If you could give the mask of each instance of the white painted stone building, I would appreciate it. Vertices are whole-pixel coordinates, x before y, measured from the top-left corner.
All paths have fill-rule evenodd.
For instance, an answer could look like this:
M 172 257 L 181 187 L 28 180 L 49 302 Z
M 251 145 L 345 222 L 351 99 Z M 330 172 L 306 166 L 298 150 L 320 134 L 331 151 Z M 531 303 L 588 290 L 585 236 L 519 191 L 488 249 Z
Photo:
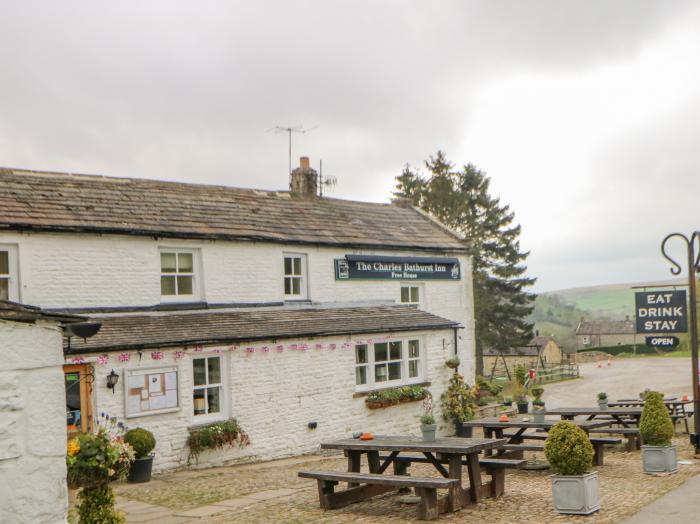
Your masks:
M 422 384 L 438 399 L 450 377 L 444 361 L 457 353 L 463 363 L 459 370 L 471 381 L 474 374 L 474 334 L 471 264 L 466 243 L 424 213 L 404 203 L 374 204 L 316 197 L 314 172 L 304 165 L 293 173 L 295 192 L 275 192 L 154 181 L 0 169 L 0 297 L 58 312 L 82 314 L 103 325 L 98 334 L 85 340 L 73 337 L 64 341 L 68 430 L 89 429 L 93 417 L 104 411 L 132 426 L 147 427 L 157 435 L 155 470 L 183 467 L 187 462 L 186 440 L 190 426 L 235 417 L 250 436 L 251 446 L 200 455 L 200 465 L 274 458 L 315 451 L 322 440 L 346 436 L 357 429 L 382 433 L 419 433 L 420 401 L 372 410 L 364 402 L 369 391 L 406 384 Z M 116 388 L 108 389 L 106 377 L 113 370 L 120 377 Z M 72 387 L 77 382 L 91 387 Z

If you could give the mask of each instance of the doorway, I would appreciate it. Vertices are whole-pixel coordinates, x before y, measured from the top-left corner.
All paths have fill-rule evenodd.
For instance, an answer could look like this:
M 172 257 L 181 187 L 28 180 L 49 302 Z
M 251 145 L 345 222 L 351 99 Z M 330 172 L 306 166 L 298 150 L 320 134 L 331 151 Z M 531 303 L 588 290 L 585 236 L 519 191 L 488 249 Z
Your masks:
M 93 428 L 93 418 L 91 397 L 92 393 L 92 384 L 94 377 L 92 366 L 85 364 L 67 365 L 63 366 L 66 398 L 66 425 L 69 436 L 76 433 L 91 431 Z

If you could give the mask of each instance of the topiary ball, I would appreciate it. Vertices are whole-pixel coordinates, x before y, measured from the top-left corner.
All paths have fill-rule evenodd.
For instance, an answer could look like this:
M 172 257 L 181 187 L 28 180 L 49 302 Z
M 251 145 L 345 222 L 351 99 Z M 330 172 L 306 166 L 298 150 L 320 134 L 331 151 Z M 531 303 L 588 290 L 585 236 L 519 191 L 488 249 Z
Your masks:
M 136 458 L 138 459 L 147 457 L 155 447 L 156 441 L 152 432 L 142 428 L 135 428 L 128 431 L 124 435 L 124 441 L 131 445 L 134 449 Z
M 545 455 L 551 466 L 562 475 L 582 475 L 591 469 L 594 452 L 593 448 L 586 433 L 580 428 L 571 422 L 567 421 L 561 421 L 554 425 L 548 433 L 545 443 Z
M 645 444 L 655 446 L 671 446 L 671 438 L 674 436 L 674 427 L 667 408 L 663 400 L 663 394 L 652 391 L 646 394 L 644 405 L 640 421 L 640 432 Z

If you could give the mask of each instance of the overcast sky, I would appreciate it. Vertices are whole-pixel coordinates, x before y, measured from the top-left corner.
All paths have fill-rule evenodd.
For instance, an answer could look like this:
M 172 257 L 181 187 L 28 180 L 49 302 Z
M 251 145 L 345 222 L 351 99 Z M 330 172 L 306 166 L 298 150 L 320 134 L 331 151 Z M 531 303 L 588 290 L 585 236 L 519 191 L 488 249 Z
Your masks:
M 669 232 L 697 229 L 700 183 L 700 3 L 676 0 L 422 1 L 219 1 L 41 2 L 0 0 L 0 165 L 18 167 L 278 189 L 287 188 L 287 136 L 266 131 L 275 125 L 319 127 L 293 137 L 293 156 L 308 155 L 314 167 L 322 157 L 325 172 L 339 178 L 332 196 L 386 202 L 404 163 L 418 166 L 439 148 L 456 164 L 472 162 L 491 176 L 493 192 L 512 207 L 523 227 L 522 246 L 530 251 L 530 275 L 538 277 L 537 290 L 669 278 L 668 268 L 658 253 L 661 239 Z

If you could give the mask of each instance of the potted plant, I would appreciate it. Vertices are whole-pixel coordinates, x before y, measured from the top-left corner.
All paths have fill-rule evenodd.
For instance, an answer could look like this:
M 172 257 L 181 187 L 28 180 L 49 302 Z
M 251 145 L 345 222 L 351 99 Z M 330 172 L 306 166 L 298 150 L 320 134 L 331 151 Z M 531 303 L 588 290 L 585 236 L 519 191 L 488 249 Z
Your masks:
M 557 512 L 564 514 L 575 514 L 588 515 L 600 509 L 598 473 L 594 471 L 590 471 L 594 454 L 592 444 L 583 430 L 571 422 L 567 421 L 561 421 L 554 425 L 548 434 L 545 444 L 545 454 L 548 461 L 558 474 L 552 475 L 551 480 L 554 506 Z
M 676 448 L 672 444 L 671 439 L 674 434 L 674 427 L 661 393 L 651 391 L 646 394 L 644 406 L 640 421 L 640 433 L 644 443 L 642 449 L 643 469 L 645 473 L 673 472 L 677 471 L 677 457 Z
M 544 392 L 544 388 L 540 386 L 534 386 L 531 390 L 532 395 L 533 393 L 534 398 L 532 402 L 533 410 L 532 408 L 534 422 L 540 423 L 544 422 L 545 408 L 545 403 L 541 397 Z
M 150 482 L 154 455 L 152 452 L 156 443 L 153 433 L 143 428 L 135 428 L 127 431 L 124 435 L 124 441 L 131 445 L 135 453 L 135 459 L 130 468 L 128 477 L 128 481 L 132 483 Z
M 507 407 L 511 407 L 513 402 L 513 401 L 512 397 L 504 397 L 503 399 L 502 406 Z
M 456 369 L 460 366 L 460 361 L 459 357 L 455 356 L 446 361 L 445 364 L 448 368 L 452 369 Z
M 475 415 L 475 403 L 476 395 L 475 388 L 469 387 L 464 381 L 463 377 L 455 371 L 450 379 L 449 386 L 441 396 L 442 417 L 446 420 L 451 420 L 455 423 L 456 436 L 460 437 L 469 438 L 472 436 L 472 427 L 464 427 L 462 423 L 473 419 Z
M 433 406 L 432 399 L 432 395 L 428 394 L 423 401 L 424 414 L 421 417 L 421 429 L 423 441 L 430 442 L 435 442 L 435 435 L 437 427 L 432 411 Z
M 528 413 L 528 403 L 527 390 L 525 386 L 526 376 L 527 378 L 527 372 L 522 365 L 517 365 L 515 371 L 515 377 L 512 383 L 512 392 L 515 399 L 518 410 L 518 413 L 523 414 Z
M 599 408 L 603 410 L 608 408 L 608 398 L 606 393 L 605 392 L 601 392 L 597 394 Z

